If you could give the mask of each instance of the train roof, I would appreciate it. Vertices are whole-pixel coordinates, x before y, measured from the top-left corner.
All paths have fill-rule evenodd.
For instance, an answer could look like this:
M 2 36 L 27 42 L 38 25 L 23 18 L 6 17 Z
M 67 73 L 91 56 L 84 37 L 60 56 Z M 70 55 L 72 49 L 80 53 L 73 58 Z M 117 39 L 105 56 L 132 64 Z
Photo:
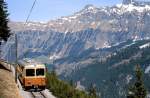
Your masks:
M 44 64 L 33 59 L 22 59 L 24 60 L 20 60 L 19 59 L 18 64 L 25 67 L 29 66 L 27 67 L 35 67 L 36 66 L 41 67 L 45 67 L 45 64 Z

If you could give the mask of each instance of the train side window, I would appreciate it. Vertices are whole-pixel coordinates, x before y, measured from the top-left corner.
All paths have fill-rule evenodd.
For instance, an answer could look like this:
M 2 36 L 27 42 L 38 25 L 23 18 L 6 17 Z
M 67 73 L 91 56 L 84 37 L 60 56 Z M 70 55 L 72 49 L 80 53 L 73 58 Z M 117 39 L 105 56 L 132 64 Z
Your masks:
M 44 76 L 44 69 L 40 68 L 42 69 L 36 69 L 36 76 Z
M 35 76 L 35 70 L 33 69 L 26 69 L 26 76 Z

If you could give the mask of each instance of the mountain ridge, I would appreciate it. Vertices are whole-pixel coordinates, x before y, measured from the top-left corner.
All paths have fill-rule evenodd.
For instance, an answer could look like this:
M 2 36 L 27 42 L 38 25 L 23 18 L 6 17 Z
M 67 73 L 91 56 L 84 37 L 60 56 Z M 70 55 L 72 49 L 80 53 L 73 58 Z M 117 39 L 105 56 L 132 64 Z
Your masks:
M 31 52 L 36 52 L 37 54 L 34 53 L 33 55 L 45 55 L 49 57 L 47 58 L 60 58 L 68 56 L 71 56 L 78 55 L 73 52 L 74 49 L 79 55 L 83 51 L 87 49 L 94 48 L 97 50 L 103 48 L 111 47 L 112 46 L 119 42 L 122 42 L 130 39 L 134 40 L 145 39 L 149 39 L 150 37 L 150 21 L 149 23 L 150 17 L 150 6 L 145 5 L 141 7 L 141 6 L 130 4 L 126 5 L 122 4 L 121 5 L 117 5 L 109 7 L 102 7 L 98 8 L 92 5 L 88 5 L 84 7 L 81 11 L 77 12 L 72 15 L 64 17 L 61 18 L 56 20 L 52 20 L 46 23 L 36 22 L 30 22 L 26 25 L 25 26 L 23 22 L 10 22 L 9 26 L 12 31 L 12 32 L 17 34 L 19 38 L 18 39 L 20 42 L 19 56 L 20 58 L 24 57 L 22 56 Z M 10 51 L 8 47 L 11 47 L 12 44 L 8 43 L 10 42 L 14 42 L 14 37 L 10 37 L 8 42 L 5 47 L 4 48 L 5 52 L 7 49 L 7 52 L 3 54 L 3 57 L 6 58 Z M 143 10 L 146 9 L 148 10 Z M 28 42 L 30 43 L 25 43 Z
M 58 32 L 75 32 L 80 31 L 84 29 L 91 28 L 95 29 L 98 28 L 105 32 L 110 31 L 114 29 L 114 33 L 115 32 L 119 31 L 119 28 L 115 27 L 121 20 L 122 22 L 122 20 L 118 18 L 125 18 L 126 21 L 127 19 L 123 15 L 128 13 L 132 15 L 136 10 L 137 15 L 140 16 L 139 21 L 142 21 L 142 15 L 147 14 L 149 14 L 150 9 L 150 5 L 147 4 L 147 1 L 143 6 L 137 5 L 133 3 L 126 4 L 124 2 L 131 1 L 129 0 L 124 0 L 123 4 L 118 4 L 111 7 L 96 7 L 93 5 L 88 5 L 84 7 L 81 11 L 77 12 L 72 15 L 63 17 L 60 18 L 55 20 L 51 20 L 47 22 L 43 23 L 37 22 L 30 22 L 26 25 L 23 24 L 25 23 L 14 23 L 14 22 L 9 24 L 12 29 L 13 30 L 17 30 L 17 28 L 14 27 L 15 25 L 16 24 L 16 27 L 19 26 L 19 29 L 20 27 L 22 31 L 23 29 L 28 30 L 46 30 L 50 29 L 55 31 Z M 110 30 L 104 30 L 104 24 L 107 25 Z M 125 28 L 124 31 L 126 31 Z M 108 21 L 105 20 L 107 19 Z M 118 23 L 115 23 L 116 22 Z

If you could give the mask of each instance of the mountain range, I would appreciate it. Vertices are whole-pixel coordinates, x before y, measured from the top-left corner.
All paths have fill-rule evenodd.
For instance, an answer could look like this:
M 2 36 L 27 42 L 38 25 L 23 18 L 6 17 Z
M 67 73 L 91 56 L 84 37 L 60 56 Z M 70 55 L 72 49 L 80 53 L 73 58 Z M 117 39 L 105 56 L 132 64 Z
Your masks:
M 14 62 L 15 60 L 15 38 L 13 35 L 17 35 L 18 47 L 18 59 L 29 58 L 33 58 L 47 64 L 50 69 L 54 67 L 58 75 L 63 79 L 67 80 L 72 79 L 77 82 L 81 80 L 81 84 L 87 88 L 88 83 L 91 82 L 98 86 L 106 89 L 101 90 L 103 98 L 123 98 L 125 95 L 125 91 L 123 91 L 123 87 L 121 85 L 125 86 L 125 84 L 119 84 L 122 78 L 128 78 L 124 81 L 128 81 L 133 76 L 129 73 L 133 72 L 133 67 L 134 66 L 130 67 L 131 61 L 137 60 L 143 56 L 142 53 L 146 51 L 145 48 L 140 49 L 139 47 L 143 45 L 148 44 L 150 37 L 150 2 L 139 1 L 131 0 L 123 0 L 122 4 L 118 4 L 111 6 L 100 7 L 96 7 L 93 5 L 88 5 L 78 12 L 77 12 L 72 15 L 59 18 L 55 20 L 51 20 L 47 22 L 29 22 L 26 24 L 23 22 L 16 22 L 10 21 L 9 26 L 13 34 L 3 48 L 3 52 L 2 56 L 9 61 Z M 122 53 L 123 56 L 126 52 L 133 55 L 126 55 L 122 58 L 114 57 Z M 140 63 L 141 64 L 147 64 L 143 68 L 145 71 L 149 63 L 143 63 L 137 62 L 132 64 Z M 115 84 L 117 85 L 113 85 L 114 82 L 110 82 L 115 80 L 112 78 L 116 78 Z M 149 54 L 145 60 L 149 61 Z M 111 87 L 117 88 L 115 89 L 107 89 Z M 134 49 L 137 49 L 137 55 L 134 50 Z M 108 73 L 109 69 L 112 70 Z M 100 79 L 98 82 L 95 80 Z M 136 42 L 138 44 L 134 46 Z M 129 66 L 125 66 L 126 63 Z M 95 75 L 99 73 L 101 75 Z M 112 96 L 114 92 L 115 96 Z M 135 48 L 130 48 L 130 46 L 133 47 Z M 124 68 L 124 73 L 122 72 Z M 118 84 L 119 88 L 117 89 Z M 121 50 L 126 49 L 128 50 Z M 105 87 L 101 86 L 104 85 Z

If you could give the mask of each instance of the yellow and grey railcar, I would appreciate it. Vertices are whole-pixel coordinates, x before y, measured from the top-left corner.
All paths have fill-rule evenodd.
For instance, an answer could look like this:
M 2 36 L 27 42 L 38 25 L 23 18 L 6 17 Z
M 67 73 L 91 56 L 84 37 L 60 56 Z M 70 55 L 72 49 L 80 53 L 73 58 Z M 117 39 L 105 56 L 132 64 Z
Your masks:
M 43 89 L 41 90 L 45 89 L 46 83 L 46 66 L 44 64 L 37 62 L 33 60 L 31 60 L 27 59 L 29 60 L 24 60 L 18 61 L 17 72 L 17 76 L 19 79 L 21 83 L 25 90 L 34 89 Z

